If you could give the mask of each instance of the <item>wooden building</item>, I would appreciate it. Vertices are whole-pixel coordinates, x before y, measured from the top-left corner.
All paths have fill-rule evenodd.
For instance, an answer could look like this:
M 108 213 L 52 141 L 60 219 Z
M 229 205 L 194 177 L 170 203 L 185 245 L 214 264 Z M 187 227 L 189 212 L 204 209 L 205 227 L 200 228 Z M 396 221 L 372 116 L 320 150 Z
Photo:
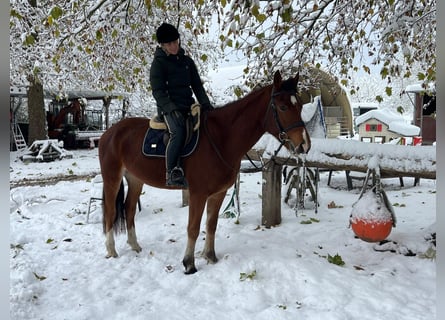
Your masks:
M 394 139 L 408 137 L 417 137 L 420 132 L 420 128 L 416 126 L 407 123 L 402 116 L 389 109 L 376 109 L 367 112 L 355 118 L 355 123 L 358 129 L 358 133 L 361 141 L 379 143 L 387 143 Z
M 430 145 L 436 141 L 436 93 L 434 87 L 427 90 L 420 84 L 408 85 L 405 91 L 414 106 L 413 119 L 413 124 L 420 128 L 420 135 L 422 138 L 423 144 Z

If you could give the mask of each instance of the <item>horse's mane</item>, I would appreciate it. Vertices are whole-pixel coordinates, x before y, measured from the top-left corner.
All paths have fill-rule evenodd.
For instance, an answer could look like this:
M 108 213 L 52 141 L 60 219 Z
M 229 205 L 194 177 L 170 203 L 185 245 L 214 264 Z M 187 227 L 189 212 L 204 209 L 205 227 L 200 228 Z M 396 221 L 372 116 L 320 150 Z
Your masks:
M 254 89 L 244 96 L 236 100 L 229 102 L 221 107 L 225 108 L 228 107 L 229 107 L 232 105 L 240 103 L 242 101 L 248 101 L 254 97 L 264 89 L 271 86 L 271 84 L 267 84 L 269 85 L 261 86 L 262 87 L 256 86 Z
M 282 81 L 281 85 L 281 89 L 284 91 L 297 91 L 296 83 L 294 78 L 290 78 L 283 81 Z M 264 88 L 270 86 L 271 84 L 258 83 L 253 89 L 253 92 Z
M 264 84 L 259 83 L 246 95 L 242 97 L 237 100 L 232 101 L 225 104 L 218 108 L 225 108 L 238 103 L 242 100 L 246 100 L 246 102 L 248 101 L 255 96 L 264 89 L 271 87 L 273 85 L 270 83 L 266 84 L 262 83 Z M 285 80 L 281 83 L 281 87 L 283 91 L 297 92 L 297 88 L 296 85 L 294 78 L 288 78 L 290 79 Z

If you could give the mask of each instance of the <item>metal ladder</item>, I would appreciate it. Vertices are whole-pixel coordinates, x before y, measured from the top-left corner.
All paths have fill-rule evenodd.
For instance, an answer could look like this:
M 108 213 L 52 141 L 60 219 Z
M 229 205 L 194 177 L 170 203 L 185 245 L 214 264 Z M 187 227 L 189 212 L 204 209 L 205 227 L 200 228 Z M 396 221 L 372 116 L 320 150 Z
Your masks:
M 14 120 L 13 127 L 13 131 L 12 129 L 13 136 L 17 151 L 22 151 L 27 148 L 27 145 L 23 135 L 19 126 L 17 122 L 15 121 Z

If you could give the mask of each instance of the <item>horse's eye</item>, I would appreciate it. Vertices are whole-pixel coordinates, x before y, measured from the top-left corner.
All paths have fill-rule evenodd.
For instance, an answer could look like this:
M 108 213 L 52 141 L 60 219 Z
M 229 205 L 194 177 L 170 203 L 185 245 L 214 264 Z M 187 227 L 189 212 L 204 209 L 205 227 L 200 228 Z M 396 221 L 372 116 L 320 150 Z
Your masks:
M 288 110 L 288 106 L 286 105 L 280 105 L 279 107 L 280 111 L 284 111 L 283 112 Z

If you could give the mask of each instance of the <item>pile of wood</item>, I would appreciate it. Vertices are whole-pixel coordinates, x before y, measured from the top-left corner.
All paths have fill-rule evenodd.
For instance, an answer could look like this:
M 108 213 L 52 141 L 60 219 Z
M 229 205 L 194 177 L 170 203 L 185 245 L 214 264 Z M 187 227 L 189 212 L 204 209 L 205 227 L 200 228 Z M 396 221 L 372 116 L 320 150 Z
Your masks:
M 51 139 L 47 140 L 38 140 L 34 141 L 30 147 L 20 156 L 20 159 L 25 162 L 48 162 L 56 160 L 56 159 L 71 158 L 73 157 L 72 153 L 65 150 L 59 143 L 57 139 Z

